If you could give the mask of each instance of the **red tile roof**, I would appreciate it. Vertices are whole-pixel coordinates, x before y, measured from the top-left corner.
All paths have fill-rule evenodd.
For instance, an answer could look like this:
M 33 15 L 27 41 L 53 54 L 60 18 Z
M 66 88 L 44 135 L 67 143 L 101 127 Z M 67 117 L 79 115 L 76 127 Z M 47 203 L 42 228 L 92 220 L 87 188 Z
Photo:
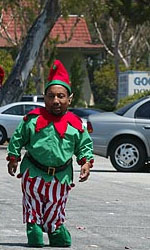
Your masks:
M 2 20 L 3 26 L 4 27 L 0 26 L 0 47 L 9 47 L 16 44 L 15 39 L 19 40 L 21 36 L 21 27 L 18 25 L 15 29 L 15 24 L 11 10 L 8 9 L 7 12 L 2 11 Z M 10 40 L 14 41 L 14 43 L 9 42 L 8 39 L 6 40 L 5 38 L 9 38 L 10 36 Z M 7 31 L 7 35 L 6 36 L 5 30 Z
M 51 31 L 50 36 L 52 38 L 58 38 L 58 42 L 57 47 L 62 48 L 100 48 L 103 47 L 99 44 L 92 44 L 91 36 L 90 35 L 85 19 L 82 17 L 80 17 L 78 22 L 76 25 L 77 17 L 78 16 L 68 16 L 70 17 L 66 20 L 62 17 L 59 18 Z M 71 37 L 72 29 L 74 28 L 72 36 Z M 69 40 L 69 37 L 70 38 L 72 39 Z
M 84 17 L 80 17 L 76 27 L 75 24 L 77 20 L 77 16 L 69 16 L 66 21 L 62 16 L 58 19 L 50 33 L 50 38 L 54 39 L 57 38 L 58 40 L 57 47 L 60 48 L 81 48 L 98 49 L 102 47 L 102 45 L 98 44 L 92 44 L 91 37 L 85 20 Z M 19 40 L 21 36 L 21 28 L 18 24 L 16 31 L 15 32 L 15 27 L 13 18 L 10 11 L 8 9 L 7 13 L 3 11 L 3 22 L 6 29 L 7 27 L 7 32 L 10 37 L 15 41 L 15 37 L 16 35 Z M 10 43 L 5 39 L 3 39 L 0 35 L 0 47 L 12 46 L 12 43 Z M 0 33 L 4 36 L 6 37 L 4 30 L 1 26 L 0 28 Z M 73 27 L 74 27 L 73 33 L 71 37 L 71 35 Z

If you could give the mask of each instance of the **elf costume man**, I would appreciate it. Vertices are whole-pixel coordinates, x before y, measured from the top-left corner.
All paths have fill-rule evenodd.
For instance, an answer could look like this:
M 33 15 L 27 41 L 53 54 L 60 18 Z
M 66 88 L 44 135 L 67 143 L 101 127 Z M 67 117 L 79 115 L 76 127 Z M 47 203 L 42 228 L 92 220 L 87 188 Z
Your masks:
M 27 225 L 26 229 L 29 247 L 40 247 L 44 246 L 43 239 L 43 231 L 48 234 L 50 246 L 55 247 L 67 247 L 71 246 L 71 235 L 64 225 L 65 217 L 65 208 L 69 191 L 74 186 L 73 181 L 72 156 L 75 155 L 78 163 L 81 167 L 80 178 L 80 182 L 87 180 L 93 163 L 93 145 L 90 137 L 80 118 L 67 110 L 72 98 L 71 86 L 68 73 L 63 65 L 59 60 L 55 60 L 50 70 L 49 76 L 45 88 L 45 96 L 44 94 L 45 107 L 41 108 L 36 108 L 27 114 L 14 133 L 9 143 L 7 160 L 9 161 L 8 166 L 8 173 L 13 177 L 16 172 L 18 163 L 21 159 L 21 149 L 25 146 L 26 152 L 20 164 L 20 172 L 17 176 L 22 178 L 23 208 L 23 222 Z

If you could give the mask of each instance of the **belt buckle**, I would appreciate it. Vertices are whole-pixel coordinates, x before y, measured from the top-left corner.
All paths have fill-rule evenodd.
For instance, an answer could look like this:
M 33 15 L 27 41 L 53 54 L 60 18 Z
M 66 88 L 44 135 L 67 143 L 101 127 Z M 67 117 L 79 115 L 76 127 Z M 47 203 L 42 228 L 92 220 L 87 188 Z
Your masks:
M 51 167 L 48 167 L 48 172 L 47 170 L 48 176 L 50 173 L 53 177 L 55 173 L 55 168 Z

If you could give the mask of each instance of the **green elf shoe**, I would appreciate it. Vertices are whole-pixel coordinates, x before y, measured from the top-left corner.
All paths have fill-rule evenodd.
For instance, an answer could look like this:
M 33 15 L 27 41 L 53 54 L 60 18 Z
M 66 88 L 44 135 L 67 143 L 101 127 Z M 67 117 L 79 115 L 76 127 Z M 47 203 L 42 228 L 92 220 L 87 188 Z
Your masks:
M 69 232 L 63 224 L 61 226 L 56 229 L 53 233 L 49 233 L 48 235 L 51 248 L 52 247 L 70 247 L 71 245 L 71 236 Z
M 42 229 L 39 225 L 30 223 L 27 223 L 27 230 L 26 228 L 28 241 L 28 246 L 33 247 L 42 247 L 44 246 L 43 239 L 43 233 Z

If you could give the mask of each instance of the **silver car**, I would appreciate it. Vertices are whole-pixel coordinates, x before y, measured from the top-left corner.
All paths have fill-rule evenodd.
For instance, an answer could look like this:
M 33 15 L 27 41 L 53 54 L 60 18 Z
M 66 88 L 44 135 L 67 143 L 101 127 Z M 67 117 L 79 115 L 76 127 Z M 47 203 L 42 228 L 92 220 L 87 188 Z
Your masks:
M 39 102 L 15 102 L 17 103 L 13 103 L 0 107 L 0 144 L 3 144 L 6 140 L 10 139 L 14 131 L 22 119 L 25 114 L 26 114 L 33 109 L 38 107 L 42 107 L 46 105 L 42 102 L 41 103 Z
M 42 102 L 15 102 L 17 103 L 13 103 L 0 107 L 0 145 L 5 143 L 6 141 L 10 139 L 14 131 L 19 124 L 25 114 L 26 114 L 33 109 L 39 107 L 44 107 L 46 103 Z M 87 119 L 81 118 L 83 123 L 83 125 L 87 127 Z M 88 123 L 89 131 L 90 133 L 90 128 Z
M 111 162 L 115 169 L 119 171 L 127 172 L 142 171 L 148 166 L 147 163 L 150 159 L 150 96 L 147 96 L 136 101 L 114 112 L 105 112 L 98 115 L 93 115 L 89 116 L 89 121 L 91 122 L 93 129 L 91 136 L 93 140 L 94 148 L 94 153 L 107 158 L 110 157 Z

